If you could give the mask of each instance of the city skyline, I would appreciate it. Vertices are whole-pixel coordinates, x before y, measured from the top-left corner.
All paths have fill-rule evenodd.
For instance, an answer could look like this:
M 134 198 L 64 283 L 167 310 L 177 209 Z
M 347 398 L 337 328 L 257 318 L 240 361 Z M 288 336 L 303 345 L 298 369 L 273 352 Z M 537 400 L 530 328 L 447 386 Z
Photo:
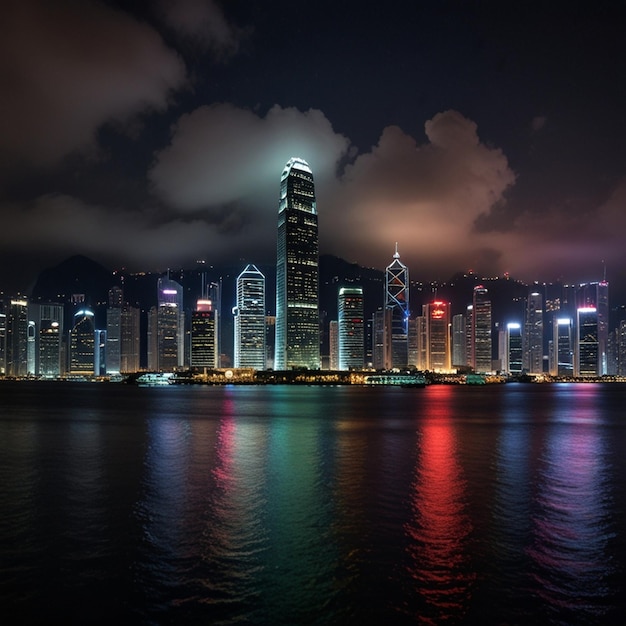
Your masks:
M 275 172 L 295 153 L 308 161 L 316 176 L 321 251 L 370 267 L 383 267 L 396 240 L 414 278 L 444 280 L 459 270 L 499 276 L 507 272 L 523 281 L 591 281 L 605 274 L 613 285 L 625 281 L 621 236 L 624 222 L 626 128 L 622 121 L 626 95 L 621 79 L 626 63 L 621 44 L 619 4 L 601 1 L 582 10 L 556 3 L 515 6 L 453 2 L 388 11 L 383 7 L 364 12 L 354 3 L 318 3 L 303 21 L 297 6 L 282 1 L 260 8 L 241 2 L 121 3 L 23 1 L 8 4 L 1 59 L 3 77 L 0 157 L 1 283 L 8 292 L 27 288 L 39 271 L 73 254 L 83 254 L 116 269 L 160 271 L 199 259 L 267 263 L 275 252 Z

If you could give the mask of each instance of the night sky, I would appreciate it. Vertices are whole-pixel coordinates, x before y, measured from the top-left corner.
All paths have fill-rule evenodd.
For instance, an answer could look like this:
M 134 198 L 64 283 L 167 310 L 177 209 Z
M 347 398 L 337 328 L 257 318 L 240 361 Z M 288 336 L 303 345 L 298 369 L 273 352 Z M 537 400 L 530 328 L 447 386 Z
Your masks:
M 159 271 L 204 260 L 274 263 L 280 173 L 290 156 L 307 159 L 315 175 L 321 251 L 380 270 L 391 262 L 396 243 L 413 279 L 446 279 L 458 270 L 542 281 L 585 281 L 602 279 L 625 282 L 626 172 L 626 2 L 384 2 L 184 1 L 124 2 L 4 0 L 0 16 L 0 288 L 27 290 L 39 270 L 81 253 L 114 269 Z

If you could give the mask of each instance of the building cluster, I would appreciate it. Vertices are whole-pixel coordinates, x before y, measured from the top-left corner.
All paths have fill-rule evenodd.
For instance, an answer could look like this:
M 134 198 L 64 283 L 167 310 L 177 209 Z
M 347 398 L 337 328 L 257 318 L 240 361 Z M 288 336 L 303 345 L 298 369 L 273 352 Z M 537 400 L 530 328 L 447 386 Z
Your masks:
M 437 298 L 421 306 L 420 314 L 411 313 L 409 270 L 400 260 L 397 244 L 391 264 L 386 268 L 380 304 L 371 319 L 365 319 L 364 288 L 353 285 L 337 285 L 337 319 L 328 321 L 328 354 L 322 355 L 319 295 L 319 258 L 318 221 L 313 173 L 304 159 L 292 158 L 281 173 L 278 216 L 275 317 L 268 315 L 265 276 L 254 264 L 247 265 L 236 279 L 236 300 L 232 309 L 234 340 L 232 367 L 256 370 L 312 370 L 413 369 L 440 373 L 467 372 L 593 377 L 609 374 L 626 375 L 626 321 L 609 333 L 608 283 L 604 281 L 574 286 L 561 286 L 556 294 L 544 289 L 530 290 L 520 320 L 494 320 L 489 290 L 483 285 L 476 285 L 463 313 L 453 314 L 451 303 Z M 145 335 L 147 363 L 141 365 L 141 311 L 125 301 L 122 287 L 116 286 L 109 291 L 105 328 L 96 328 L 95 315 L 80 296 L 74 296 L 75 313 L 72 320 L 65 320 L 63 303 L 36 303 L 20 296 L 9 299 L 0 311 L 0 374 L 10 377 L 114 376 L 146 370 L 161 372 L 216 369 L 224 365 L 221 349 L 221 288 L 217 283 L 202 286 L 193 310 L 184 311 L 182 285 L 166 275 L 158 278 L 156 304 L 148 311 Z

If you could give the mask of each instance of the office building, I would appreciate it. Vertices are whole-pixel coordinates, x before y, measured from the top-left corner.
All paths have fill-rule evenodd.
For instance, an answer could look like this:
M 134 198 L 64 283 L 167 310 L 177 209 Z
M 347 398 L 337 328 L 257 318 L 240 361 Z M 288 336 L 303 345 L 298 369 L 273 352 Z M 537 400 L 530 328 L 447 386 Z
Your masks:
M 203 368 L 214 369 L 218 367 L 219 360 L 217 334 L 218 336 L 218 319 L 217 314 L 210 300 L 197 300 L 196 309 L 192 312 L 191 323 L 191 367 L 196 368 Z
M 523 367 L 526 372 L 532 374 L 538 374 L 543 373 L 543 297 L 539 292 L 534 291 L 527 297 L 524 327 L 523 340 L 524 344 Z
M 96 342 L 94 320 L 94 312 L 88 309 L 84 308 L 76 312 L 74 316 L 74 323 L 70 333 L 70 353 L 69 374 L 90 376 L 94 374 L 96 360 L 95 356 Z
M 551 369 L 552 374 L 558 376 L 572 376 L 574 372 L 573 353 L 573 326 L 572 319 L 559 317 L 555 321 L 553 325 L 553 363 Z
M 386 331 L 391 344 L 391 368 L 406 368 L 408 364 L 408 332 L 409 310 L 409 277 L 408 268 L 401 262 L 396 243 L 396 247 L 392 262 L 385 270 L 385 308 L 390 311 L 390 326 Z
M 318 299 L 319 275 L 318 220 L 313 175 L 307 163 L 300 158 L 293 158 L 285 165 L 281 178 L 278 224 L 277 251 L 275 369 L 280 370 L 296 368 L 318 369 L 320 365 L 320 324 Z
M 359 287 L 340 287 L 338 295 L 338 342 L 339 362 L 337 367 L 341 370 L 360 369 L 364 368 L 364 304 L 363 289 Z
M 184 365 L 184 327 L 183 294 L 182 285 L 166 277 L 159 277 L 157 284 L 157 307 L 151 314 L 150 340 L 152 345 L 149 367 L 157 371 L 170 372 Z
M 466 318 L 464 314 L 457 314 L 452 317 L 452 368 L 461 368 L 467 366 L 467 341 Z
M 523 341 L 522 324 L 515 322 L 511 322 L 506 325 L 504 333 L 504 349 L 500 351 L 501 357 L 501 365 L 502 371 L 512 375 L 518 375 L 522 373 L 523 365 Z
M 583 283 L 578 286 L 576 300 L 578 308 L 595 308 L 597 317 L 598 364 L 596 368 L 599 376 L 608 373 L 608 346 L 609 306 L 609 283 L 605 280 L 599 282 Z
M 255 265 L 248 265 L 237 277 L 236 284 L 236 305 L 233 309 L 234 321 L 234 366 L 238 368 L 242 367 L 263 370 L 266 366 L 266 340 L 265 277 Z
M 425 355 L 426 356 L 424 369 L 435 372 L 441 373 L 450 371 L 451 367 L 450 330 L 450 308 L 449 303 L 437 300 L 423 306 L 423 316 L 425 323 L 425 342 L 426 346 Z
M 338 320 L 331 320 L 329 323 L 329 370 L 334 371 L 339 369 L 339 350 L 338 327 Z
M 482 284 L 474 287 L 473 296 L 472 320 L 473 342 L 473 367 L 476 372 L 487 373 L 492 371 L 492 338 L 491 301 L 486 288 Z
M 6 366 L 6 375 L 10 377 L 22 377 L 27 375 L 28 371 L 28 300 L 24 297 L 18 296 L 9 300 L 6 321 L 6 345 L 5 350 Z
M 574 375 L 581 377 L 595 377 L 599 375 L 599 360 L 598 356 L 599 352 L 598 329 L 598 313 L 596 307 L 582 307 L 577 309 L 576 337 Z

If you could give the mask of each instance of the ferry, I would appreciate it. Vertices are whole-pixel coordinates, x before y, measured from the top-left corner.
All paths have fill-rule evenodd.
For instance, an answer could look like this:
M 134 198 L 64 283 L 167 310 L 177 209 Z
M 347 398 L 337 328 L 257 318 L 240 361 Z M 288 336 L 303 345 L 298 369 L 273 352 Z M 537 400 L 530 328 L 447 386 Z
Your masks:
M 173 384 L 174 380 L 174 374 L 170 372 L 160 373 L 151 372 L 143 374 L 136 379 L 136 383 L 140 386 L 160 386 Z

